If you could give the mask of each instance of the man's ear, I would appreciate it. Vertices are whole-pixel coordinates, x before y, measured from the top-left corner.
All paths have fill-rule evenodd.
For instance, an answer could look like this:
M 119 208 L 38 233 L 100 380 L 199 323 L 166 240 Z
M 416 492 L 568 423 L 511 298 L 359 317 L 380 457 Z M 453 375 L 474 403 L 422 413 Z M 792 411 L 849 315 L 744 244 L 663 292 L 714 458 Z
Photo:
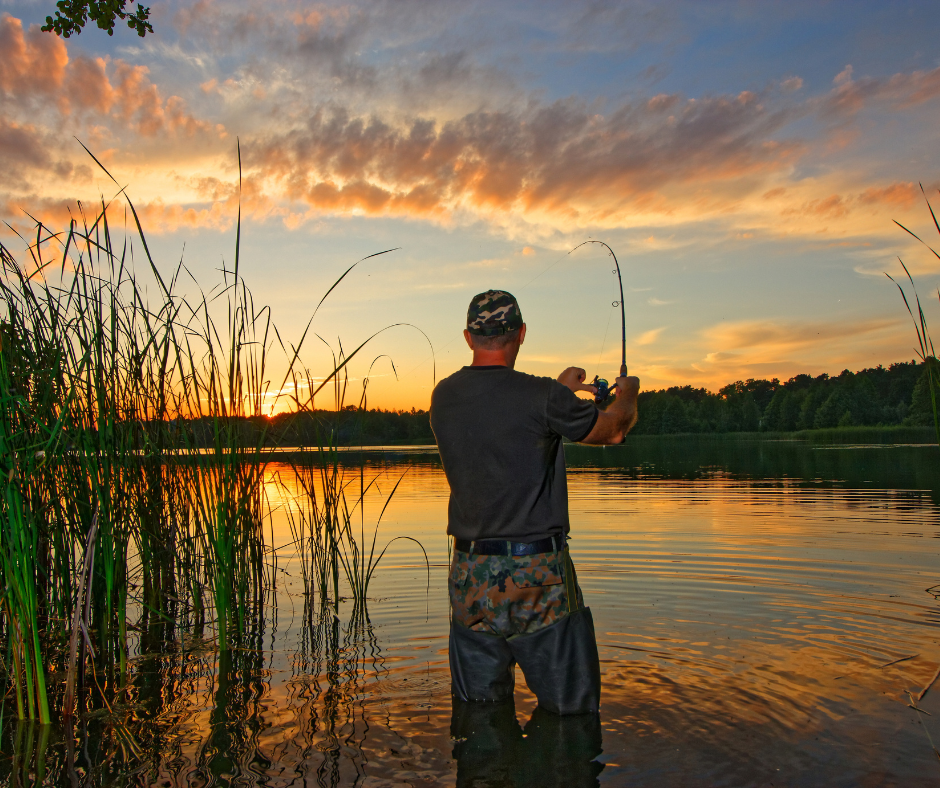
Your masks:
M 523 344 L 525 338 L 526 332 L 526 325 L 527 324 L 523 323 L 519 330 L 520 331 L 519 338 L 519 345 Z
M 468 346 L 472 351 L 474 348 L 473 342 L 472 340 L 472 336 L 468 330 L 464 328 L 463 335 Z

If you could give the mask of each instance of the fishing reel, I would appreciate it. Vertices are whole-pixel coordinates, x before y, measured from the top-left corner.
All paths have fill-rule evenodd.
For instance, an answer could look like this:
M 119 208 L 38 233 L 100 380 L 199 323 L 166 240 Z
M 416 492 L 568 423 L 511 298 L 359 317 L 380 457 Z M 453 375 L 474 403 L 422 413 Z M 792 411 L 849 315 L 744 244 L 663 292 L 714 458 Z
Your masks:
M 599 405 L 604 403 L 609 399 L 614 396 L 617 389 L 616 382 L 612 385 L 606 380 L 596 375 L 591 384 L 595 387 L 596 391 L 595 396 L 595 403 Z M 620 373 L 620 377 L 626 377 L 628 373 L 626 362 L 621 365 Z
M 602 404 L 612 397 L 617 387 L 615 383 L 612 387 L 607 380 L 596 376 L 591 384 L 595 387 L 596 391 L 595 396 L 595 404 Z

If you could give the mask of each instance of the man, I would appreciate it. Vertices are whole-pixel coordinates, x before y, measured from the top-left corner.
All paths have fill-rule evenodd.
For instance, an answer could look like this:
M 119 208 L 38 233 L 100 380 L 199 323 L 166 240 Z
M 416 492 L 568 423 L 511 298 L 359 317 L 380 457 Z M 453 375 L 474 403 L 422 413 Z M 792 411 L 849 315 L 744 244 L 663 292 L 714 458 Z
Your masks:
M 584 604 L 567 548 L 569 525 L 565 465 L 561 438 L 589 444 L 618 444 L 636 421 L 637 377 L 619 377 L 616 398 L 603 412 L 574 392 L 595 390 L 584 382 L 585 370 L 570 366 L 555 380 L 527 375 L 513 369 L 527 331 L 516 299 L 506 291 L 491 290 L 474 297 L 469 306 L 465 338 L 473 353 L 473 363 L 440 382 L 432 394 L 431 421 L 450 488 L 448 535 L 453 535 L 455 550 L 448 583 L 451 603 L 450 662 L 454 697 L 464 701 L 500 701 L 513 697 L 514 664 L 518 662 L 541 707 L 558 714 L 597 712 L 599 705 L 600 671 L 592 618 Z

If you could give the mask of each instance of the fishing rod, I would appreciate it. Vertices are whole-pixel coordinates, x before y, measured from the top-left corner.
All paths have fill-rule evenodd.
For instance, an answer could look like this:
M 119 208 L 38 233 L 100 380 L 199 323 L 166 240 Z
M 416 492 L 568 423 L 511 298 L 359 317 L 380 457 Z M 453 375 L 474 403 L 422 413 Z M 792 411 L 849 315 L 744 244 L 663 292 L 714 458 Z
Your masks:
M 620 307 L 622 328 L 621 337 L 621 364 L 619 377 L 626 377 L 628 373 L 626 361 L 626 345 L 625 310 L 622 278 L 619 263 L 613 250 L 607 243 L 597 240 L 588 240 L 575 247 L 572 252 L 587 244 L 600 244 L 608 250 L 615 263 L 615 270 L 618 280 L 620 296 L 619 302 L 615 302 L 611 305 Z M 596 375 L 592 383 L 596 388 L 595 401 L 602 404 L 610 395 L 612 390 L 616 385 L 610 386 L 608 381 Z

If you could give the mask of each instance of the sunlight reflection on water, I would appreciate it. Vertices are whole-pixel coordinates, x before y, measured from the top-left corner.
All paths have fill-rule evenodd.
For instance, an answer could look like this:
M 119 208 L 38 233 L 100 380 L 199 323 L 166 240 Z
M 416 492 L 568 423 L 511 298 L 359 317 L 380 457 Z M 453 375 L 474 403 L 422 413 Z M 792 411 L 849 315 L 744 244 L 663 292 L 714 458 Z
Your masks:
M 297 557 L 289 546 L 278 551 L 277 591 L 262 649 L 253 662 L 224 665 L 212 651 L 192 652 L 186 682 L 179 655 L 135 660 L 162 690 L 151 724 L 160 767 L 145 783 L 175 785 L 207 784 L 441 786 L 478 779 L 494 785 L 764 785 L 934 785 L 940 768 L 905 691 L 920 692 L 940 664 L 940 605 L 925 589 L 939 580 L 940 513 L 930 481 L 940 479 L 940 452 L 922 447 L 847 448 L 698 442 L 694 445 L 650 443 L 606 451 L 568 447 L 573 553 L 582 589 L 595 617 L 603 671 L 601 731 L 565 728 L 536 714 L 534 698 L 518 674 L 515 711 L 504 719 L 464 710 L 452 718 L 447 661 L 447 483 L 434 453 L 368 453 L 363 479 L 379 479 L 361 517 L 367 541 L 389 491 L 405 475 L 379 528 L 379 550 L 394 535 L 420 539 L 431 561 L 430 589 L 423 555 L 411 541 L 392 542 L 370 590 L 370 628 L 350 626 L 343 615 L 305 620 Z M 277 462 L 267 472 L 269 498 L 288 506 L 291 466 Z M 940 741 L 940 688 L 924 697 L 925 723 Z M 282 510 L 271 525 L 275 545 L 287 545 L 292 538 Z M 347 474 L 358 490 L 358 471 L 351 457 Z M 593 765 L 595 735 L 602 737 L 602 753 Z
M 678 466 L 606 452 L 601 465 L 582 449 L 569 449 L 572 548 L 586 600 L 594 612 L 604 674 L 602 784 L 713 785 L 789 785 L 932 784 L 940 771 L 904 691 L 922 689 L 938 666 L 940 609 L 925 589 L 936 581 L 940 519 L 930 489 L 886 489 L 878 483 L 887 466 L 891 483 L 910 465 L 901 483 L 916 486 L 926 465 L 936 473 L 937 458 L 925 447 L 825 447 L 824 459 L 808 447 L 789 447 L 789 465 L 770 478 L 740 472 L 721 452 L 709 462 L 678 461 Z M 380 532 L 413 536 L 426 546 L 432 566 L 429 596 L 422 556 L 408 542 L 393 545 L 376 580 L 370 613 L 387 662 L 366 705 L 381 705 L 398 734 L 421 746 L 424 779 L 437 769 L 436 784 L 452 784 L 449 689 L 446 656 L 446 480 L 432 457 L 392 457 L 389 481 L 411 464 Z M 519 674 L 516 710 L 523 725 L 535 703 Z M 364 766 L 365 774 L 384 779 L 391 751 Z M 940 713 L 935 695 L 927 694 L 923 706 Z

